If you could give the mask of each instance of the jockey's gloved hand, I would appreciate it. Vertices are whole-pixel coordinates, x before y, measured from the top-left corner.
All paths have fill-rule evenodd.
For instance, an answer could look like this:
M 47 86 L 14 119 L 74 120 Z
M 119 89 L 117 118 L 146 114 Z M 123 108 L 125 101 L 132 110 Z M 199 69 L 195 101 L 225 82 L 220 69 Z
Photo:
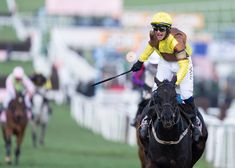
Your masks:
M 139 71 L 141 68 L 143 64 L 144 63 L 138 60 L 135 64 L 134 63 L 131 69 L 133 72 Z

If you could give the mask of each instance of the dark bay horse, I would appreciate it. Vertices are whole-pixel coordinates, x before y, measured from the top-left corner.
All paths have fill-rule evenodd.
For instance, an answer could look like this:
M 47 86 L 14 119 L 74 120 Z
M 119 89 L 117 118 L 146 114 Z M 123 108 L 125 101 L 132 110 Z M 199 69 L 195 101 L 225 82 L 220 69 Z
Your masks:
M 172 81 L 165 80 L 161 83 L 156 77 L 155 82 L 158 87 L 152 94 L 150 101 L 145 109 L 150 110 L 154 117 L 152 118 L 151 125 L 149 129 L 149 137 L 145 139 L 141 139 L 137 132 L 137 140 L 139 147 L 139 155 L 141 159 L 142 168 L 192 168 L 195 163 L 199 160 L 202 155 L 204 151 L 207 138 L 207 131 L 206 126 L 200 113 L 197 114 L 202 123 L 202 135 L 197 143 L 193 141 L 192 136 L 191 124 L 186 114 L 183 110 L 184 108 L 178 104 L 176 97 L 175 85 L 176 77 L 173 77 Z
M 17 165 L 19 161 L 20 152 L 21 150 L 21 145 L 23 140 L 24 134 L 28 121 L 26 106 L 24 101 L 24 97 L 21 93 L 17 93 L 15 99 L 12 100 L 9 104 L 9 106 L 7 110 L 6 111 L 6 122 L 2 127 L 3 135 L 5 143 L 6 154 L 5 161 L 7 164 L 11 164 L 11 143 L 12 135 L 15 135 L 16 137 L 15 159 L 15 164 Z

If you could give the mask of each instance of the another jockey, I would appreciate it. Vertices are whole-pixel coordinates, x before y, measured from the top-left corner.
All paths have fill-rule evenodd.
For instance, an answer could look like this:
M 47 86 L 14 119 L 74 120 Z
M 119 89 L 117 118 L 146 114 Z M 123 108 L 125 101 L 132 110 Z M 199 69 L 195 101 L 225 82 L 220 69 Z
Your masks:
M 136 126 L 137 122 L 137 118 L 142 112 L 144 108 L 147 104 L 151 97 L 152 89 L 154 85 L 154 81 L 153 79 L 155 76 L 157 72 L 157 68 L 159 60 L 159 56 L 156 54 L 152 54 L 149 58 L 143 65 L 140 71 L 137 72 L 140 72 L 143 68 L 143 74 L 139 80 L 136 79 L 135 78 L 137 78 L 135 74 L 134 73 L 132 79 L 133 77 L 135 79 L 133 82 L 138 83 L 141 89 L 141 100 L 139 104 L 138 105 L 138 110 L 134 119 L 131 123 L 131 126 Z M 138 82 L 135 82 L 136 81 Z
M 187 44 L 187 37 L 185 33 L 181 31 L 176 28 L 172 27 L 172 20 L 171 16 L 167 13 L 163 12 L 157 12 L 153 17 L 151 23 L 153 30 L 150 31 L 150 40 L 142 54 L 140 55 L 139 59 L 132 67 L 132 71 L 139 71 L 142 65 L 149 57 L 154 51 L 158 53 L 160 57 L 160 60 L 158 66 L 158 70 L 156 76 L 161 82 L 165 79 L 171 80 L 176 73 L 177 78 L 176 85 L 179 90 L 185 106 L 191 107 L 187 112 L 189 115 L 193 125 L 193 140 L 198 141 L 201 134 L 200 128 L 200 121 L 197 117 L 197 109 L 194 102 L 193 91 L 193 70 L 192 61 L 190 56 L 192 53 L 191 47 Z M 148 134 L 148 126 L 151 118 L 148 113 L 142 121 L 140 133 L 145 138 Z
M 52 87 L 51 81 L 46 78 L 43 74 L 39 73 L 34 73 L 30 78 L 33 83 L 34 83 L 35 87 L 35 92 L 41 95 L 43 98 L 44 103 L 48 104 L 49 100 L 48 101 L 47 95 L 48 89 L 49 91 Z M 49 114 L 53 113 L 52 112 L 51 107 L 50 109 L 49 105 L 48 106 L 49 110 Z
M 25 103 L 27 108 L 28 118 L 30 119 L 32 118 L 31 103 L 31 99 L 35 91 L 34 85 L 24 72 L 23 68 L 19 66 L 18 66 L 16 67 L 15 67 L 12 73 L 7 77 L 6 82 L 6 92 L 7 90 L 6 96 L 3 103 L 3 108 L 6 110 L 8 108 L 9 104 L 15 97 L 17 92 L 23 93 L 25 97 Z

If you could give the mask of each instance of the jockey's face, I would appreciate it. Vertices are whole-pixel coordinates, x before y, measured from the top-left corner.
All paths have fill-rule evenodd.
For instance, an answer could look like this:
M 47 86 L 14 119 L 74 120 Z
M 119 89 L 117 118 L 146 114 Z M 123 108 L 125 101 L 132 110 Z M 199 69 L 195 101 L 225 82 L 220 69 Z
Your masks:
M 22 82 L 22 78 L 16 78 L 18 77 L 15 78 L 16 82 Z
M 158 26 L 153 28 L 154 30 L 155 35 L 157 39 L 158 41 L 159 39 L 159 41 L 164 39 L 166 37 L 167 31 L 167 27 L 165 26 Z

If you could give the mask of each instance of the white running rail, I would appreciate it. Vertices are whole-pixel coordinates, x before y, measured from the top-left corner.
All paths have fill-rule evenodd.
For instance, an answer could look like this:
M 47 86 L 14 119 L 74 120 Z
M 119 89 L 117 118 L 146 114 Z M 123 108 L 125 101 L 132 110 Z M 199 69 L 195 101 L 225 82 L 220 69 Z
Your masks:
M 136 144 L 135 132 L 135 128 L 130 126 L 130 122 L 134 116 L 137 110 L 137 106 L 139 99 L 139 93 L 135 91 L 130 90 L 126 91 L 106 91 L 98 92 L 94 98 L 89 98 L 82 95 L 77 95 L 72 97 L 71 105 L 71 109 L 72 115 L 75 119 L 80 125 L 90 129 L 94 132 L 101 135 L 105 138 L 109 140 L 122 142 L 127 143 L 132 145 Z
M 139 94 L 136 92 L 130 90 L 126 92 L 114 92 L 108 91 L 98 92 L 94 98 L 88 98 L 81 95 L 77 95 L 72 98 L 71 107 L 71 111 L 72 115 L 79 124 L 84 127 L 91 129 L 95 133 L 100 134 L 104 137 L 109 140 L 123 142 L 133 145 L 136 145 L 135 129 L 129 125 L 130 121 L 134 117 L 137 107 L 139 100 Z M 206 160 L 212 164 L 216 168 L 235 168 L 235 116 L 230 114 L 224 121 L 221 121 L 215 116 L 205 114 L 202 110 L 200 110 L 207 125 L 209 134 L 207 143 L 205 151 L 205 156 Z M 228 111 L 235 111 L 231 109 Z

